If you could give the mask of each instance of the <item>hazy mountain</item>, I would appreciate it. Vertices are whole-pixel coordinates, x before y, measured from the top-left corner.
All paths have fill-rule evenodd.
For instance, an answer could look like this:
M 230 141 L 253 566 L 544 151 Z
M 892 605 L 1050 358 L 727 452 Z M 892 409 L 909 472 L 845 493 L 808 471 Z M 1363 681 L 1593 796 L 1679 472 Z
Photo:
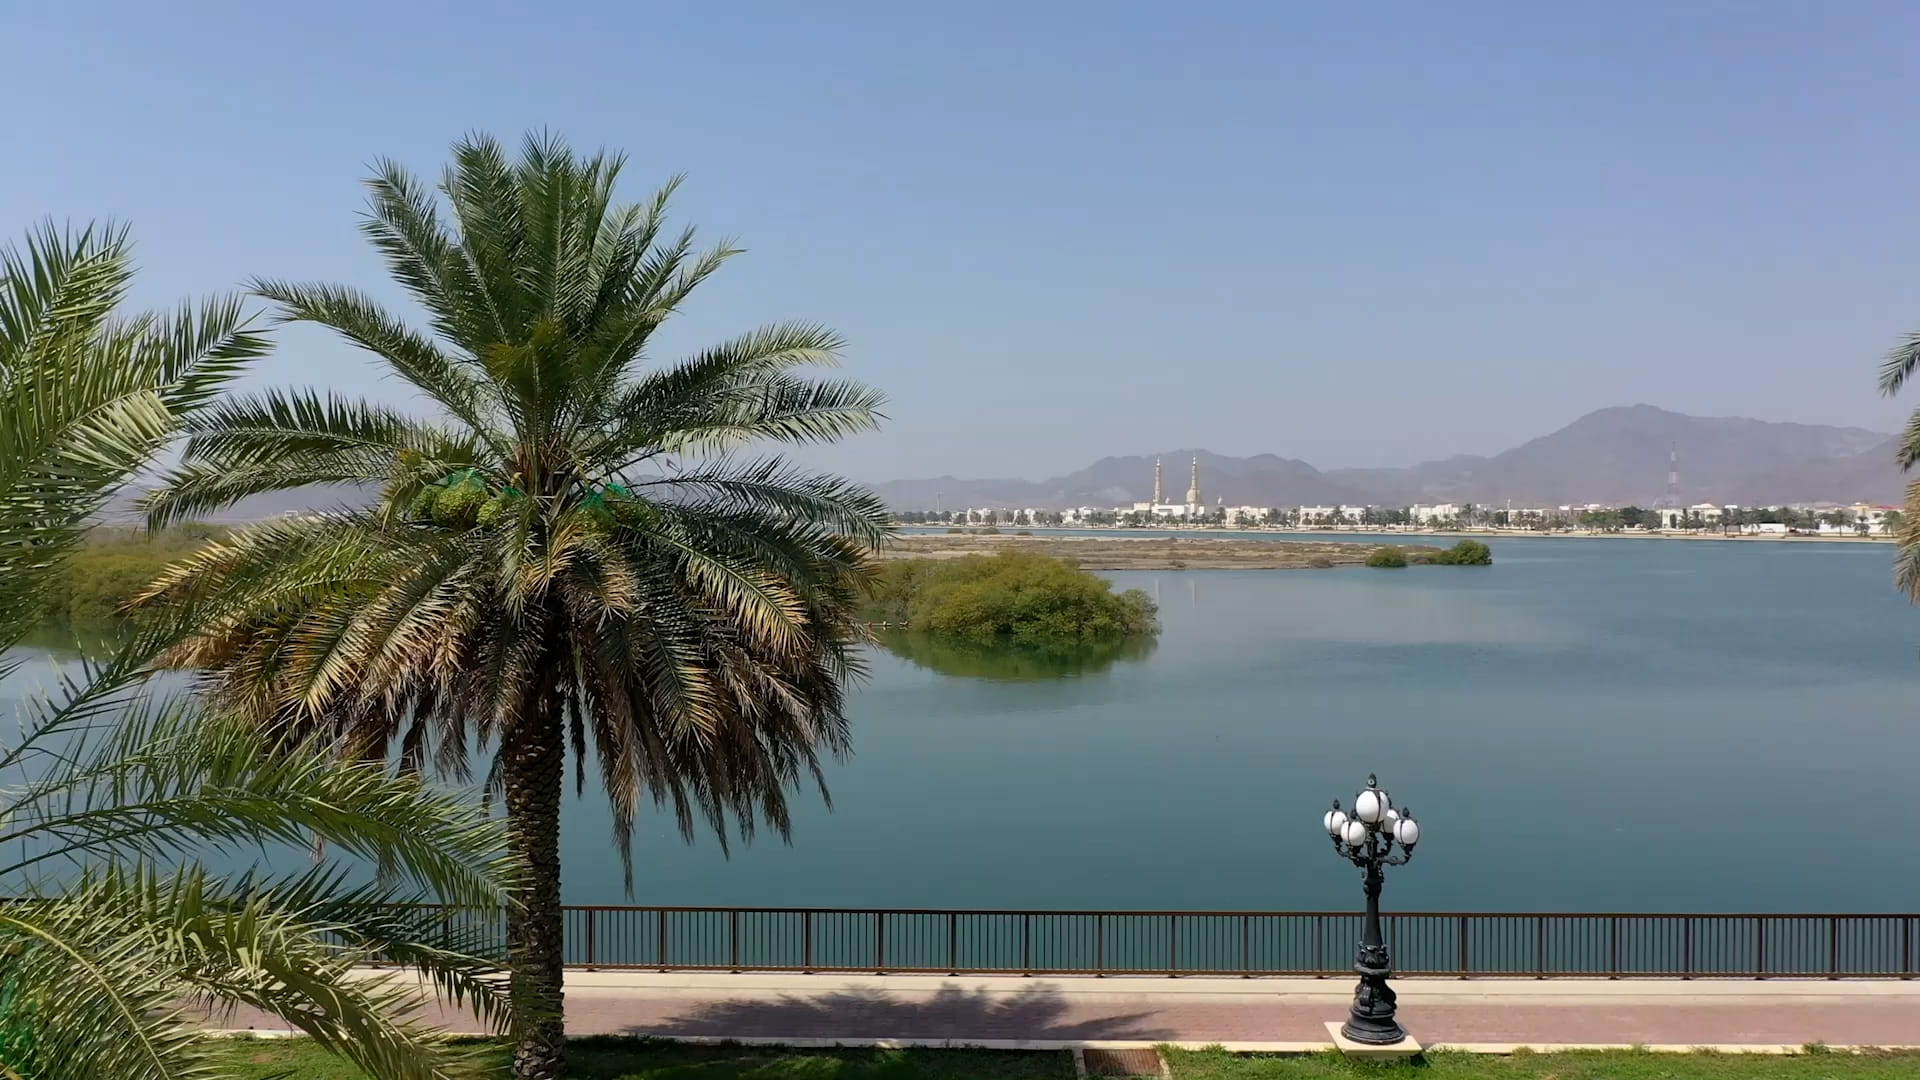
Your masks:
M 1731 485 L 1728 501 L 1744 504 L 1829 501 L 1847 503 L 1858 501 L 1887 504 L 1901 504 L 1908 481 L 1894 463 L 1898 438 L 1888 437 L 1859 453 L 1818 458 L 1781 469 L 1749 475 Z
M 1885 496 L 1885 483 L 1875 483 L 1875 460 L 1887 478 L 1897 477 L 1890 456 L 1872 457 L 1890 436 L 1870 430 L 1728 418 L 1694 417 L 1645 405 L 1602 409 L 1584 416 L 1559 430 L 1489 458 L 1457 458 L 1394 470 L 1333 470 L 1328 477 L 1368 488 L 1389 501 L 1467 501 L 1497 504 L 1560 504 L 1568 501 L 1649 505 L 1665 497 L 1670 455 L 1678 454 L 1679 496 L 1683 502 L 1847 501 Z M 1816 460 L 1835 463 L 1799 479 L 1792 478 Z
M 1330 470 L 1326 475 L 1337 481 L 1368 493 L 1368 502 L 1384 505 L 1481 501 L 1476 494 L 1475 479 L 1491 459 L 1472 455 L 1458 455 L 1447 459 L 1398 468 L 1346 468 Z
M 1200 458 L 1202 491 L 1209 505 L 1219 498 L 1232 505 L 1460 503 L 1554 505 L 1576 502 L 1652 505 L 1666 497 L 1670 455 L 1678 455 L 1679 497 L 1688 504 L 1705 501 L 1742 503 L 1896 501 L 1904 485 L 1893 462 L 1891 436 L 1866 429 L 1691 416 L 1644 405 L 1599 409 L 1558 430 L 1491 457 L 1460 456 L 1398 468 L 1318 470 L 1306 462 L 1265 454 L 1241 459 L 1188 450 L 1165 451 L 1164 494 L 1174 502 L 1185 496 L 1190 458 Z M 1147 499 L 1151 488 L 1153 455 L 1104 458 L 1084 470 L 1048 480 L 903 480 L 877 485 L 890 506 L 929 509 L 940 494 L 944 505 L 1109 506 Z

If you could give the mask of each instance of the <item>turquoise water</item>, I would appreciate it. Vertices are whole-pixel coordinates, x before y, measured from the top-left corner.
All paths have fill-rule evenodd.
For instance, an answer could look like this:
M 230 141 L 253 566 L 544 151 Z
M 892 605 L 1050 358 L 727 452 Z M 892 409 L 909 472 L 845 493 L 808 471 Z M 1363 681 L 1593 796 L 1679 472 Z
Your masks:
M 1348 908 L 1358 882 L 1317 831 L 1320 812 L 1374 772 L 1424 820 L 1420 853 L 1389 880 L 1389 905 L 1403 909 L 1906 910 L 1920 902 L 1920 851 L 1906 823 L 1920 750 L 1920 615 L 1889 587 L 1889 546 L 1581 539 L 1496 539 L 1494 567 L 1112 573 L 1115 582 L 1158 595 L 1165 630 L 1152 653 L 1073 677 L 1013 682 L 947 674 L 883 653 L 853 701 L 857 756 L 830 771 L 836 810 L 803 804 L 791 848 L 765 840 L 726 859 L 710 841 L 686 848 L 663 822 L 643 831 L 636 856 L 636 902 L 677 904 L 1205 908 Z M 624 902 L 598 800 L 569 803 L 565 893 L 574 902 Z
M 1424 822 L 1418 857 L 1389 876 L 1387 904 L 1394 909 L 1803 911 L 1913 909 L 1920 901 L 1920 845 L 1912 841 L 1912 789 L 1920 756 L 1920 614 L 1889 588 L 1889 546 L 1583 539 L 1494 539 L 1494 567 L 1112 573 L 1115 583 L 1157 595 L 1165 628 L 1157 647 L 1063 665 L 1034 660 L 1004 667 L 952 652 L 879 653 L 852 702 L 857 755 L 828 769 L 836 809 L 799 799 L 792 846 L 765 837 L 725 858 L 710 836 L 686 847 L 659 816 L 639 830 L 633 902 L 693 905 L 1183 908 L 1351 908 L 1359 882 L 1318 831 L 1319 814 L 1374 771 Z M 565 898 L 572 903 L 626 903 L 601 799 L 569 797 L 564 819 Z

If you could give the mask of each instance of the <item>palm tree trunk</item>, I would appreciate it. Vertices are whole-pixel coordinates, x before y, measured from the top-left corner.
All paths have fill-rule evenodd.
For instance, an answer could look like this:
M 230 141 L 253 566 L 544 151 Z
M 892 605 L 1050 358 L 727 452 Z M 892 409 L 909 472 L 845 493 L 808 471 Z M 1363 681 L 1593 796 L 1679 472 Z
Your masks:
M 508 910 L 507 923 L 512 1005 L 515 1012 L 513 1074 L 516 1080 L 561 1080 L 566 1064 L 563 1000 L 563 917 L 560 894 L 559 812 L 564 789 L 564 745 L 560 695 L 554 687 L 541 686 L 534 690 L 517 726 L 505 736 L 502 762 L 509 850 L 528 873 L 516 904 Z

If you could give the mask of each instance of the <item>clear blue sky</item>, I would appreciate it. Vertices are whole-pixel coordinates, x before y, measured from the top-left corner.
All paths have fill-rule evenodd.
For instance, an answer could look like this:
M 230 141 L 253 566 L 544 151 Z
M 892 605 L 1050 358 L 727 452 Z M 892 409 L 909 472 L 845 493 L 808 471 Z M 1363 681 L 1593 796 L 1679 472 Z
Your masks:
M 850 338 L 849 367 L 892 397 L 887 431 L 808 459 L 868 479 L 940 473 L 1044 476 L 1100 455 L 1196 445 L 1227 453 L 1275 452 L 1329 465 L 1386 464 L 1503 448 L 1601 406 L 1644 401 L 1689 412 L 1894 427 L 1902 408 L 1872 394 L 1875 359 L 1920 313 L 1920 68 L 1920 8 L 1910 3 L 1302 4 L 1241 3 L 689 4 L 420 4 L 391 1 L 306 4 L 14 3 L 0 13 L 9 119 L 0 146 L 0 223 L 12 234 L 38 219 L 124 218 L 137 231 L 146 302 L 231 287 L 250 274 L 347 281 L 391 293 L 354 227 L 366 162 L 386 154 L 436 176 L 450 141 L 471 128 L 513 137 L 533 126 L 628 152 L 633 196 L 674 171 L 688 171 L 682 217 L 752 249 L 705 289 L 665 345 L 676 350 L 774 318 L 817 318 Z M 313 333 L 289 333 L 261 377 L 392 394 L 359 356 Z

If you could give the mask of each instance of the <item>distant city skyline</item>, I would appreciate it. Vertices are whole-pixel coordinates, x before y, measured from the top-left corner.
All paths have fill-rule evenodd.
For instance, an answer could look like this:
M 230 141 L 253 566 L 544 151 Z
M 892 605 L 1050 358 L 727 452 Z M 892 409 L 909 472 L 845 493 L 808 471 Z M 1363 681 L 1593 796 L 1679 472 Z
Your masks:
M 553 12 L 480 3 L 455 19 L 425 7 L 352 1 L 297 9 L 216 0 L 182 9 L 110 0 L 90 5 L 14 5 L 0 20 L 19 49 L 6 70 L 17 96 L 62 86 L 15 120 L 0 191 L 9 236 L 40 220 L 123 219 L 137 238 L 139 304 L 231 288 L 253 275 L 346 282 L 401 302 L 354 226 L 370 162 L 387 155 L 432 179 L 463 131 L 558 130 L 580 146 L 625 150 L 629 199 L 684 170 L 677 219 L 749 249 L 713 280 L 652 351 L 663 362 L 773 319 L 819 320 L 847 337 L 847 372 L 890 395 L 884 431 L 797 457 L 865 479 L 940 474 L 1057 476 L 1111 450 L 1205 445 L 1224 454 L 1282 453 L 1331 466 L 1389 466 L 1504 448 L 1603 406 L 1645 401 L 1679 412 L 1897 430 L 1906 409 L 1873 393 L 1876 358 L 1920 322 L 1919 148 L 1902 138 L 1920 109 L 1920 73 L 1908 62 L 1920 8 L 1887 0 L 1825 6 L 1774 0 L 1570 6 L 1478 3 L 1374 9 L 1223 2 L 1173 7 L 985 3 L 950 9 L 873 4 L 732 10 L 592 2 Z M 398 392 L 349 348 L 296 328 L 252 380 L 392 398 Z M 88 57 L 89 79 L 70 79 L 73 57 Z

